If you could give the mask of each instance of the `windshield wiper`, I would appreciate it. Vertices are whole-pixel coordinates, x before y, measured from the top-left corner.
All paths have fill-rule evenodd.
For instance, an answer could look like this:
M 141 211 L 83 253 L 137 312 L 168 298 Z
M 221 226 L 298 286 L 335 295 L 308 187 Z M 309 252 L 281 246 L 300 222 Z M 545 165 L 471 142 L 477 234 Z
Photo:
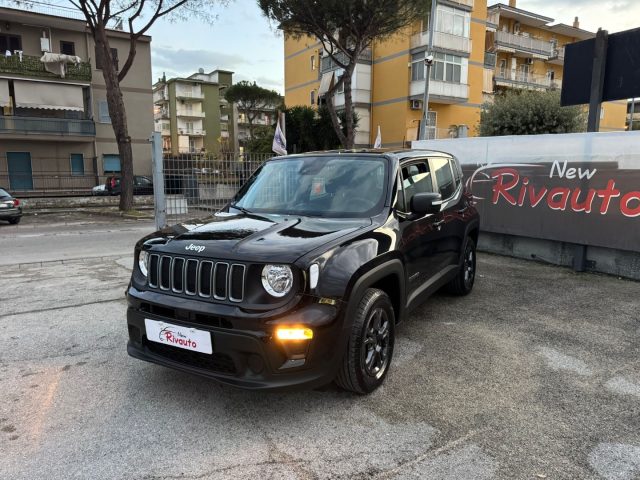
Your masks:
M 230 204 L 231 207 L 240 211 L 246 214 L 251 214 L 253 213 L 249 210 L 241 206 L 239 206 L 236 204 Z

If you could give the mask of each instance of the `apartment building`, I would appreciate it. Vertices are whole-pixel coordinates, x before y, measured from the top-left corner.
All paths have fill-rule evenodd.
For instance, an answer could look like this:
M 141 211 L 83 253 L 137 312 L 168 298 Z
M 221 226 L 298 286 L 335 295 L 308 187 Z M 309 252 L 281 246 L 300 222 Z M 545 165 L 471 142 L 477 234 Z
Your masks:
M 505 88 L 561 88 L 564 44 L 595 36 L 575 26 L 551 25 L 553 19 L 517 9 L 513 0 L 507 5 L 500 4 L 487 8 L 487 0 L 438 0 L 433 41 L 434 63 L 430 73 L 430 93 L 427 132 L 428 138 L 451 138 L 476 135 L 482 103 L 491 100 L 493 94 Z M 417 138 L 421 119 L 425 76 L 424 60 L 428 46 L 429 14 L 425 11 L 425 19 L 381 42 L 376 42 L 360 58 L 353 76 L 354 107 L 360 119 L 356 139 L 356 146 L 369 146 L 374 143 L 379 125 L 381 129 L 383 147 L 404 147 Z M 302 105 L 318 105 L 334 80 L 343 73 L 323 52 L 321 44 L 314 38 L 307 37 L 298 39 L 285 35 L 285 101 L 287 106 Z M 610 102 L 604 106 L 601 127 L 602 131 L 624 129 L 624 102 Z M 344 105 L 344 95 L 339 91 L 334 99 L 338 108 Z
M 175 155 L 181 153 L 206 153 L 225 151 L 232 151 L 236 149 L 236 140 L 233 107 L 224 98 L 224 90 L 232 84 L 233 72 L 218 69 L 206 74 L 201 68 L 199 72 L 184 78 L 161 79 L 154 85 L 153 92 L 155 131 L 162 133 L 164 151 Z
M 235 108 L 236 114 L 236 119 L 237 137 L 240 148 L 245 148 L 247 143 L 250 139 L 250 131 L 248 119 L 245 113 L 238 111 L 237 107 Z M 254 131 L 257 128 L 267 126 L 271 126 L 276 123 L 277 117 L 276 106 L 273 106 L 264 108 L 257 111 L 257 115 L 253 120 Z
M 626 130 L 640 130 L 640 100 L 637 99 L 633 99 L 628 101 L 627 111 Z
M 13 191 L 36 193 L 43 190 L 89 189 L 97 184 L 99 175 L 119 172 L 121 167 L 116 143 L 109 116 L 106 99 L 106 88 L 100 68 L 95 61 L 95 45 L 85 22 L 72 16 L 73 10 L 50 8 L 57 14 L 44 14 L 2 7 L 0 11 L 0 163 L 0 185 Z M 136 61 L 121 85 L 127 110 L 129 133 L 132 139 L 135 174 L 149 174 L 151 170 L 151 151 L 148 139 L 153 127 L 151 81 L 150 36 L 141 36 L 138 41 Z M 124 62 L 129 51 L 130 37 L 122 31 L 109 30 L 113 62 Z M 42 58 L 51 61 L 44 64 Z
M 595 33 L 581 29 L 577 16 L 572 26 L 556 22 L 553 18 L 517 8 L 515 0 L 510 0 L 508 4 L 499 3 L 488 8 L 484 81 L 483 90 L 486 99 L 490 99 L 493 94 L 506 89 L 524 89 L 545 90 L 561 88 L 566 44 L 596 37 Z M 600 129 L 604 131 L 625 130 L 626 101 L 604 103 L 602 111 Z

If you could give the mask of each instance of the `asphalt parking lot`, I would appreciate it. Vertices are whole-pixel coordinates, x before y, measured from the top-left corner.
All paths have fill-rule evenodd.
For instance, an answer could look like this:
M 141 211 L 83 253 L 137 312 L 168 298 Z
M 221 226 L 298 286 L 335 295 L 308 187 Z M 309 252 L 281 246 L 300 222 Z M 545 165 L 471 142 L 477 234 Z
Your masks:
M 316 391 L 269 394 L 241 391 L 127 357 L 124 291 L 132 259 L 128 255 L 104 256 L 76 261 L 0 266 L 0 479 L 69 478 L 113 479 L 244 478 L 320 479 L 329 478 L 527 479 L 640 479 L 640 283 L 610 277 L 575 273 L 570 270 L 485 254 L 479 256 L 479 276 L 473 294 L 462 299 L 437 294 L 399 328 L 395 356 L 386 384 L 371 396 L 357 397 L 330 386 Z M 10 235 L 17 244 L 22 231 L 0 230 L 0 245 Z

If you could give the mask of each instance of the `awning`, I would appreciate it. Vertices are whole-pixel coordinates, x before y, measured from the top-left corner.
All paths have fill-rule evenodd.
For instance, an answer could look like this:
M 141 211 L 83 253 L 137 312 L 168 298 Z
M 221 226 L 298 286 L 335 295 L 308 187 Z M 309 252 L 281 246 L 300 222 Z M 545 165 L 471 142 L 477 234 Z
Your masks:
M 319 96 L 325 95 L 328 92 L 332 85 L 334 77 L 334 71 L 331 71 L 326 73 L 322 75 L 321 81 L 318 93 Z
M 3 107 L 7 107 L 11 105 L 10 97 L 9 95 L 9 91 L 8 80 L 2 79 L 0 79 L 0 108 Z
M 14 80 L 14 86 L 16 107 L 27 108 L 52 109 L 84 111 L 83 91 L 81 86 L 73 85 L 39 82 L 22 81 Z

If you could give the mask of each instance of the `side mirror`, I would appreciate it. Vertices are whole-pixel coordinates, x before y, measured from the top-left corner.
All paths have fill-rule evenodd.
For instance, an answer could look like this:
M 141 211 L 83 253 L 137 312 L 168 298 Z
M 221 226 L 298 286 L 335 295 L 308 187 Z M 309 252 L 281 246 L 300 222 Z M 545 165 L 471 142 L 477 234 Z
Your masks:
M 411 198 L 410 207 L 412 213 L 418 215 L 432 214 L 440 212 L 440 209 L 443 202 L 441 194 L 437 193 L 428 192 L 426 193 L 417 193 Z

